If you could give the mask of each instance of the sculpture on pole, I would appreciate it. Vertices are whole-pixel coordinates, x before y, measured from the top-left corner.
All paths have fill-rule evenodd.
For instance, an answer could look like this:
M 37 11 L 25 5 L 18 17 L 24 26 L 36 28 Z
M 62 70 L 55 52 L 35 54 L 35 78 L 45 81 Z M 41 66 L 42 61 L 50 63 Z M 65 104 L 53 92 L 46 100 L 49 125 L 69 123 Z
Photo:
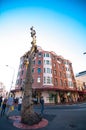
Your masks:
M 24 87 L 24 94 L 22 106 L 21 113 L 21 122 L 25 124 L 31 125 L 39 123 L 42 119 L 42 118 L 38 113 L 34 112 L 33 108 L 32 93 L 32 83 L 33 79 L 32 74 L 33 60 L 35 56 L 38 51 L 37 52 L 36 37 L 36 32 L 33 28 L 33 27 L 30 28 L 31 32 L 32 42 L 31 41 L 32 46 L 30 50 L 25 56 L 25 64 L 27 69 L 26 71 L 26 75 Z

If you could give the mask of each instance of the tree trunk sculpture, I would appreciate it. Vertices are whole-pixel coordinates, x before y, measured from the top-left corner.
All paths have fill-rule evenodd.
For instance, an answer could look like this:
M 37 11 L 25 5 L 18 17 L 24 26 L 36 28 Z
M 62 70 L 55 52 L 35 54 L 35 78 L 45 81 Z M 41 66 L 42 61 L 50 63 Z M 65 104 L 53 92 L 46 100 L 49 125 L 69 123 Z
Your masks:
M 32 39 L 33 37 L 33 41 L 31 42 L 32 46 L 30 51 L 29 52 L 28 56 L 25 56 L 28 58 L 28 62 L 26 76 L 25 82 L 24 93 L 23 101 L 22 105 L 21 114 L 21 122 L 25 124 L 31 125 L 39 123 L 42 119 L 42 118 L 38 113 L 34 112 L 33 108 L 32 95 L 32 80 L 33 80 L 32 76 L 32 72 L 33 60 L 35 53 L 37 53 L 37 47 L 35 43 L 36 43 L 35 37 L 36 39 L 35 33 L 33 36 L 33 31 L 36 31 L 32 29 L 34 28 L 32 26 L 31 30 L 32 28 L 31 32 L 32 30 L 31 35 Z

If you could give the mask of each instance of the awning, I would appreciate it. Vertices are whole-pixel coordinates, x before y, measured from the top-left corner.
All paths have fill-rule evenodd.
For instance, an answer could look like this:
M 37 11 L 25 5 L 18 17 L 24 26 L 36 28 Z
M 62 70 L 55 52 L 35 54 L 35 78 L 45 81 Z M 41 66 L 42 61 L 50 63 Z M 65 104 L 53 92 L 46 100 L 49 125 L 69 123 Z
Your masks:
M 41 87 L 36 87 L 32 89 L 35 90 L 39 90 L 44 91 L 48 90 L 59 91 L 64 91 L 69 92 L 70 91 L 74 92 L 78 92 L 77 89 L 69 88 L 62 88 L 58 87 L 60 88 L 54 87 L 48 87 L 45 86 Z

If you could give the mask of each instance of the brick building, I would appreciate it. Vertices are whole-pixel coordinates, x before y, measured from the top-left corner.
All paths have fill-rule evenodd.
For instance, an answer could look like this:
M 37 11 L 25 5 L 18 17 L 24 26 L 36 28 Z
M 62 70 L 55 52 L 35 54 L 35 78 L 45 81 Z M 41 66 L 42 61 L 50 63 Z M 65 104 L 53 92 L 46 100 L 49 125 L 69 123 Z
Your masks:
M 38 47 L 38 51 L 39 50 L 35 58 L 34 60 L 33 58 L 33 67 L 32 71 L 33 75 L 33 86 L 32 84 L 33 92 L 33 97 L 38 99 L 38 103 L 41 95 L 44 96 L 45 103 L 55 103 L 72 102 L 76 102 L 78 97 L 78 95 L 76 83 L 73 71 L 72 64 L 69 60 L 65 59 L 61 56 L 60 56 L 53 52 L 45 51 L 40 47 Z M 20 62 L 18 74 L 16 82 L 15 92 L 16 97 L 21 96 L 19 95 L 23 94 L 24 83 L 26 74 L 26 66 L 24 64 L 24 55 L 20 58 Z
M 83 72 L 79 72 L 75 77 L 77 86 L 77 91 L 78 89 L 79 96 L 81 99 L 82 100 L 86 100 L 86 71 L 81 71 Z

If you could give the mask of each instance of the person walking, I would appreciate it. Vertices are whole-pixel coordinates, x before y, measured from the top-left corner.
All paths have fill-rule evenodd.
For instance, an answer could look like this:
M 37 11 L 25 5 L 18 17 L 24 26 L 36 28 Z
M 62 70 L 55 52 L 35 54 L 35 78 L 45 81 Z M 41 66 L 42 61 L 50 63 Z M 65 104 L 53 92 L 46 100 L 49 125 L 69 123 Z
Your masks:
M 40 99 L 41 109 L 41 115 L 43 115 L 44 111 L 44 100 L 42 95 Z
M 9 114 L 12 110 L 12 109 L 14 102 L 13 96 L 12 95 L 8 97 L 6 105 L 7 110 L 6 114 L 8 118 Z
M 2 104 L 2 96 L 0 96 L 0 108 Z
M 8 100 L 4 99 L 4 101 L 2 103 L 1 113 L 1 117 L 4 116 L 6 107 L 6 101 Z
M 18 100 L 18 111 L 21 111 L 22 102 L 22 98 L 21 96 Z

